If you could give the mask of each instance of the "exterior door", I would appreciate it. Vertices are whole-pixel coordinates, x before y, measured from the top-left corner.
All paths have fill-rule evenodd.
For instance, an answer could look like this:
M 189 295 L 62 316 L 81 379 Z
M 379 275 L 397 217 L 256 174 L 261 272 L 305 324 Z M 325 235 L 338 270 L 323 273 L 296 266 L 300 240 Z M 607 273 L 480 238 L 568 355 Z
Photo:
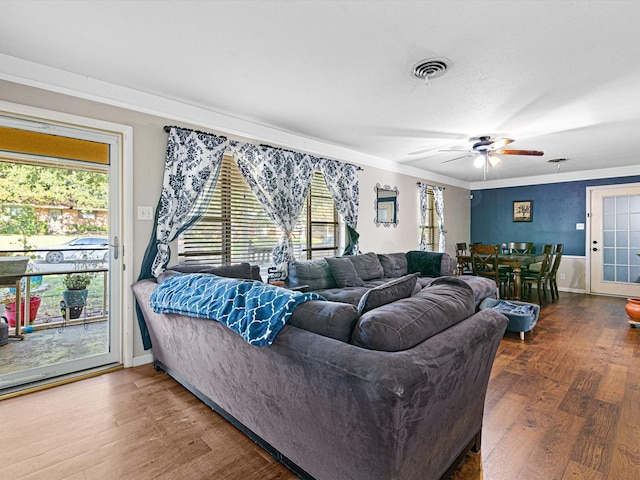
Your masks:
M 640 183 L 616 186 L 596 187 L 588 189 L 590 209 L 590 226 L 588 248 L 590 293 L 634 297 L 640 296 L 640 239 Z
M 29 231 L 23 245 L 17 245 L 30 257 L 28 273 L 41 276 L 36 287 L 35 276 L 23 279 L 24 291 L 42 298 L 36 318 L 14 333 L 23 335 L 24 340 L 10 339 L 10 348 L 2 347 L 2 366 L 0 370 L 0 390 L 40 381 L 44 381 L 122 362 L 122 327 L 119 298 L 122 263 L 119 247 L 120 175 L 122 140 L 120 135 L 88 128 L 74 127 L 0 115 L 0 161 L 11 171 L 27 168 L 38 181 L 38 189 L 50 177 L 49 190 L 65 190 L 65 198 L 72 199 L 66 204 L 50 200 L 40 202 L 32 200 L 6 210 L 18 214 L 28 209 L 41 230 L 36 233 Z M 76 307 L 63 305 L 66 274 L 91 276 L 90 287 L 79 312 Z M 80 180 L 102 191 L 103 203 L 97 206 L 87 193 L 91 188 L 79 189 Z M 55 312 L 44 317 L 47 307 Z M 3 209 L 10 201 L 4 200 Z M 48 196 L 46 187 L 42 195 Z

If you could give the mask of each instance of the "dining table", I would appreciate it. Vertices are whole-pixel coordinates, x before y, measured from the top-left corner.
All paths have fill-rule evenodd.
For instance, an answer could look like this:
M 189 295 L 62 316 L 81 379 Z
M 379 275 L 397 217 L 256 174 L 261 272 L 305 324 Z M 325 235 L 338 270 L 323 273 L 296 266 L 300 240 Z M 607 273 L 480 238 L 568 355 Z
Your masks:
M 508 266 L 512 268 L 514 286 L 512 299 L 517 300 L 521 300 L 521 287 L 522 283 L 521 278 L 521 273 L 523 268 L 528 266 L 533 263 L 541 261 L 543 257 L 542 255 L 528 254 L 512 254 L 504 253 L 498 255 L 498 262 L 500 266 Z M 457 266 L 458 274 L 462 276 L 465 264 L 471 265 L 471 255 L 464 255 L 457 255 Z

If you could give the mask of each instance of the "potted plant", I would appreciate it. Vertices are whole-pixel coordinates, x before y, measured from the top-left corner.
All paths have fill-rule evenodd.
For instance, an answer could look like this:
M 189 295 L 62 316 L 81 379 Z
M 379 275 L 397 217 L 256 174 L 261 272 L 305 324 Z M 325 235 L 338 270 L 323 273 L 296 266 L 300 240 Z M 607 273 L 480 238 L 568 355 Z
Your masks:
M 5 296 L 1 302 L 4 306 L 4 312 L 10 327 L 15 327 L 16 323 L 16 303 L 15 290 L 11 293 L 5 294 Z M 30 296 L 29 309 L 29 320 L 28 324 L 32 324 L 37 317 L 37 314 L 42 298 L 32 293 Z M 25 300 L 22 296 L 21 303 L 21 326 L 26 326 L 25 317 Z
M 61 312 L 64 317 L 66 314 L 66 308 L 70 308 L 70 319 L 79 318 L 88 296 L 88 292 L 87 288 L 91 282 L 93 276 L 89 273 L 68 273 L 63 280 L 63 285 L 66 289 L 62 292 L 63 296 L 63 300 L 61 303 Z

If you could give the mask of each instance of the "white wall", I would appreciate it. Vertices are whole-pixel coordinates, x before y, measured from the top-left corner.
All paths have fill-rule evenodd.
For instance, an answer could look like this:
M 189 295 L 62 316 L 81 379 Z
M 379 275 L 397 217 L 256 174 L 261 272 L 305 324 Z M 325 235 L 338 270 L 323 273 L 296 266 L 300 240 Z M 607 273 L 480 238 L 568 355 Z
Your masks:
M 430 181 L 428 177 L 420 178 L 382 170 L 371 167 L 364 167 L 364 170 L 359 172 L 360 200 L 358 228 L 360 235 L 360 250 L 364 253 L 371 251 L 379 253 L 390 253 L 417 249 L 419 240 L 419 196 L 418 181 L 439 186 L 443 185 Z M 455 242 L 469 242 L 470 234 L 470 215 L 469 190 L 445 185 L 444 195 L 445 207 L 446 252 L 455 257 Z M 398 205 L 398 226 L 376 226 L 375 221 L 375 184 L 399 188 Z

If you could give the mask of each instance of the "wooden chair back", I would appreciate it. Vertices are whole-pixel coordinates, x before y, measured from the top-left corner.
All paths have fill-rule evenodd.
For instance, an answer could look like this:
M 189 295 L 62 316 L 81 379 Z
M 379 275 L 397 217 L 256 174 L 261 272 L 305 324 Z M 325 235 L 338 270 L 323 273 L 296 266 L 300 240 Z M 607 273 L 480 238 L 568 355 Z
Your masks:
M 542 264 L 540 270 L 540 276 L 544 277 L 548 275 L 550 271 L 553 257 L 553 245 L 544 245 L 543 250 L 543 257 Z
M 499 283 L 499 271 L 498 256 L 500 252 L 500 245 L 481 245 L 475 244 L 471 246 L 471 261 L 473 274 L 477 276 L 485 276 L 493 278 Z
M 550 275 L 554 278 L 557 273 L 561 260 L 563 252 L 563 244 L 556 244 L 555 249 L 555 255 L 552 266 L 551 265 L 550 271 Z
M 507 245 L 507 249 L 510 254 L 534 254 L 534 249 L 533 242 L 509 242 Z

